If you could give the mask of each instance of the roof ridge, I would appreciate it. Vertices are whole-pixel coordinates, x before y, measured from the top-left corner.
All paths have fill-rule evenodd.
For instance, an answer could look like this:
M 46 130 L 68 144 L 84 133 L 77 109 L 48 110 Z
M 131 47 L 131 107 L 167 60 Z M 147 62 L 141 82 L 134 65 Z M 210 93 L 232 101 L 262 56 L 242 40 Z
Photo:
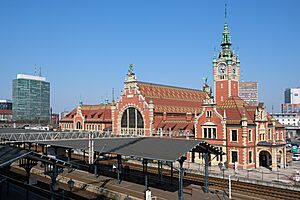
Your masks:
M 162 84 L 154 83 L 139 81 L 137 81 L 138 85 L 139 83 L 143 84 L 147 84 L 156 86 L 167 87 L 179 89 L 191 90 L 192 91 L 203 92 L 203 93 L 205 92 L 199 89 L 189 88 L 177 86 L 166 85 Z
M 241 118 L 242 116 L 242 114 L 240 110 L 241 109 L 237 104 L 235 97 L 236 96 L 232 96 L 232 98 L 234 101 L 235 106 L 237 109 L 240 115 Z M 244 107 L 245 106 L 241 107 L 244 108 Z

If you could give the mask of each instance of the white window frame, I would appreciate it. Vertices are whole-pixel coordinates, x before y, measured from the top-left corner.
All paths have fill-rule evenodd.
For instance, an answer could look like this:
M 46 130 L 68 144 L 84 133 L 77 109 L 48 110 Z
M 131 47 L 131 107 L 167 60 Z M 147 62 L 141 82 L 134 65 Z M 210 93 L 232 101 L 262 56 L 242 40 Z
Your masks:
M 217 127 L 211 126 L 202 126 L 202 138 L 207 139 L 216 139 L 218 138 L 217 133 Z M 214 138 L 213 135 L 213 131 L 211 132 L 211 136 L 213 137 L 209 138 L 208 135 L 208 130 L 207 133 L 207 137 L 205 137 L 204 132 L 205 127 L 207 130 L 209 129 L 213 130 L 214 128 L 216 131 L 216 137 Z

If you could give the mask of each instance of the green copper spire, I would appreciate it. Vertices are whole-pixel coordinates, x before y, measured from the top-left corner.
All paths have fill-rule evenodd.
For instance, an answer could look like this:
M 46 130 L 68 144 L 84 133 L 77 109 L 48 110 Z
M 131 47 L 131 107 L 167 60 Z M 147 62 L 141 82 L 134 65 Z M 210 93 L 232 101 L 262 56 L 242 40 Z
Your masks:
M 228 28 L 227 19 L 227 4 L 225 4 L 225 17 L 224 30 L 222 34 L 222 44 L 221 42 L 222 49 L 230 49 L 231 43 L 230 33 Z

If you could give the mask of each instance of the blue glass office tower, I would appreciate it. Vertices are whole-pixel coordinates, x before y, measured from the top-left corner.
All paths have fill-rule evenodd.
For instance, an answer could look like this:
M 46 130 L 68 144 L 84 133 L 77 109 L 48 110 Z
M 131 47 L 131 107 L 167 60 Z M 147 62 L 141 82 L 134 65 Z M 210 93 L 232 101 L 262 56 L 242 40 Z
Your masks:
M 18 122 L 48 123 L 50 118 L 50 83 L 46 81 L 46 77 L 37 76 L 22 74 L 18 74 L 16 79 L 13 80 L 13 92 L 12 96 L 13 106 L 13 121 Z

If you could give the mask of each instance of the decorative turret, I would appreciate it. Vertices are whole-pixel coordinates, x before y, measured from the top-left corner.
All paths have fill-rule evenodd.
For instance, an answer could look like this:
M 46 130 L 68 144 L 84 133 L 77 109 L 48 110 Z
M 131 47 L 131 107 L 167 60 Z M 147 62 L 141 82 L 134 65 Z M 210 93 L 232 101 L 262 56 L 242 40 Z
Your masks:
M 205 81 L 203 85 L 203 91 L 207 93 L 211 98 L 212 94 L 211 96 L 212 93 L 211 88 L 208 83 L 207 81 L 207 77 L 204 78 Z
M 154 109 L 154 104 L 152 98 L 149 100 L 149 109 L 153 109 L 152 110 Z
M 216 54 L 214 52 L 214 54 L 212 63 L 214 68 L 215 67 L 217 66 Z
M 240 61 L 238 55 L 236 57 L 236 63 L 237 67 L 240 67 Z
M 130 63 L 127 75 L 127 78 L 125 82 L 132 82 L 136 81 L 136 78 L 133 68 L 134 67 L 132 63 L 131 65 Z
M 133 64 L 130 64 L 129 67 L 128 74 L 127 72 L 127 77 L 125 81 L 125 90 L 126 88 L 133 89 L 137 87 L 137 83 L 136 76 L 133 69 Z
M 264 103 L 260 102 L 255 112 L 255 121 L 265 122 L 268 121 L 267 116 L 267 114 L 265 110 Z
M 223 119 L 224 120 L 226 121 L 227 118 L 226 111 L 224 108 Z
M 223 50 L 229 50 L 231 45 L 230 31 L 229 33 L 229 31 L 227 22 L 225 20 L 224 29 L 224 30 L 222 34 L 222 41 L 221 45 Z
M 247 124 L 248 120 L 246 114 L 246 110 L 244 106 L 243 108 L 243 114 L 241 120 L 242 127 L 247 127 Z

